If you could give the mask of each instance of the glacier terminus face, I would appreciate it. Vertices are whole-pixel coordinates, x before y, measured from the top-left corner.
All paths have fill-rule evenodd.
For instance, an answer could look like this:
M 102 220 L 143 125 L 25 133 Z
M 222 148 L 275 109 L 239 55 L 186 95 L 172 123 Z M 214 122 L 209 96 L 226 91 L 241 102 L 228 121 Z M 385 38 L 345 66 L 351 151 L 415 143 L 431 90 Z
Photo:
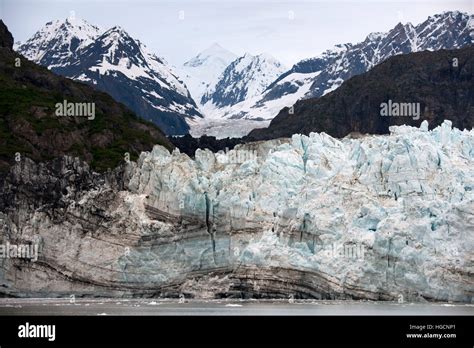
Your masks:
M 349 299 L 471 302 L 473 291 L 474 207 L 474 131 L 453 129 L 449 121 L 429 132 L 426 120 L 420 128 L 391 127 L 391 135 L 336 139 L 322 133 L 241 145 L 230 151 L 214 153 L 208 150 L 197 150 L 193 159 L 175 149 L 172 153 L 160 146 L 141 154 L 139 161 L 126 164 L 121 172 L 108 173 L 103 179 L 73 158 L 66 158 L 55 168 L 39 168 L 30 163 L 13 168 L 9 180 L 14 183 L 20 171 L 27 177 L 21 185 L 55 182 L 64 188 L 62 197 L 45 198 L 43 205 L 24 205 L 29 199 L 12 192 L 18 205 L 17 211 L 0 216 L 11 240 L 32 240 L 36 236 L 40 242 L 40 254 L 37 262 L 15 267 L 24 260 L 4 259 L 0 274 L 3 293 L 20 296 L 31 295 L 67 296 L 71 292 L 82 295 L 145 296 L 211 298 L 223 297 Z M 55 171 L 74 174 L 68 180 L 55 178 Z M 46 207 L 54 207 L 51 214 Z

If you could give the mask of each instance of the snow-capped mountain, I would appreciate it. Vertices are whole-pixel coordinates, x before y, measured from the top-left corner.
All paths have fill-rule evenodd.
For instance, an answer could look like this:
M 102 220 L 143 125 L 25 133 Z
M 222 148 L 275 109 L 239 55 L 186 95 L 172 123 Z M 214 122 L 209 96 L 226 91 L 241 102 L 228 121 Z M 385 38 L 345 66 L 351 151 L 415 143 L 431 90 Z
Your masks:
M 28 59 L 38 64 L 52 68 L 63 65 L 67 61 L 81 48 L 93 42 L 96 37 L 100 35 L 101 31 L 99 27 L 90 24 L 84 20 L 73 18 L 67 18 L 65 21 L 57 20 L 49 22 L 24 43 L 14 48 Z
M 27 57 L 61 75 L 88 83 L 105 92 L 126 105 L 146 120 L 152 121 L 168 134 L 183 134 L 188 132 L 189 127 L 185 119 L 201 116 L 184 82 L 180 80 L 165 60 L 154 55 L 138 40 L 133 39 L 125 30 L 116 26 L 102 33 L 95 27 L 82 20 L 67 20 L 62 23 L 58 21 L 48 24 L 24 44 L 18 47 L 18 51 Z
M 247 53 L 243 56 L 238 58 L 229 65 L 224 71 L 220 77 L 214 89 L 207 92 L 201 99 L 201 104 L 209 103 L 218 108 L 222 108 L 227 106 L 231 106 L 248 99 L 259 95 L 279 76 L 287 69 L 283 66 L 279 61 L 267 54 L 252 55 Z
M 183 64 L 181 68 L 181 76 L 185 82 L 194 100 L 199 103 L 202 97 L 208 90 L 213 89 L 218 80 L 219 77 L 229 64 L 237 58 L 237 55 L 229 51 L 218 44 L 214 43 L 205 50 L 201 52 L 196 56 Z
M 223 117 L 232 118 L 262 119 L 269 120 L 275 117 L 282 108 L 292 106 L 297 100 L 313 97 L 320 97 L 338 88 L 343 82 L 351 77 L 365 72 L 390 57 L 395 55 L 426 50 L 455 49 L 472 44 L 473 37 L 469 22 L 473 20 L 473 16 L 465 13 L 454 11 L 428 17 L 427 21 L 415 26 L 410 23 L 404 24 L 399 24 L 387 33 L 371 33 L 360 43 L 338 45 L 317 57 L 303 60 L 296 64 L 272 83 L 261 95 L 251 100 L 247 100 L 234 106 Z

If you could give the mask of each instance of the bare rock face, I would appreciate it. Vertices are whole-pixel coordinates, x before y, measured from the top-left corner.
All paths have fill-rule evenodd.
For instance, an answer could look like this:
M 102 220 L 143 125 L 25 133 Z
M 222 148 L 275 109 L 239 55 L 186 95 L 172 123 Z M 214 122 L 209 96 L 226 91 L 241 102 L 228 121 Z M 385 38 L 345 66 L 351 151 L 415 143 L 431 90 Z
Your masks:
M 0 205 L 3 243 L 39 243 L 40 251 L 37 261 L 14 258 L 0 258 L 0 292 L 5 296 L 127 296 L 217 298 L 225 297 L 342 299 L 472 301 L 472 252 L 474 245 L 474 181 L 472 174 L 474 155 L 474 132 L 452 129 L 448 121 L 430 132 L 425 122 L 420 128 L 392 127 L 390 136 L 375 136 L 338 140 L 325 134 L 295 135 L 291 138 L 241 145 L 226 153 L 197 150 L 194 160 L 176 150 L 171 154 L 161 146 L 142 153 L 138 161 L 100 175 L 92 172 L 85 164 L 68 156 L 46 164 L 25 160 L 17 164 L 2 180 Z
M 12 50 L 14 42 L 13 36 L 12 35 L 2 20 L 0 20 L 0 47 L 8 48 L 8 49 Z

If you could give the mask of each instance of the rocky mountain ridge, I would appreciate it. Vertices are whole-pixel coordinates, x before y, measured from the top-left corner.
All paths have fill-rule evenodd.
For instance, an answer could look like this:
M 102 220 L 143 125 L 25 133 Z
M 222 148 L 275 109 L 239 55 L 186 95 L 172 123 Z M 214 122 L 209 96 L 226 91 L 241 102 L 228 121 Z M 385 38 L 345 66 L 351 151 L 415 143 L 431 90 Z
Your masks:
M 34 62 L 47 67 L 56 73 L 88 84 L 99 90 L 106 92 L 116 100 L 123 103 L 145 120 L 153 122 L 168 134 L 186 134 L 189 129 L 186 118 L 202 117 L 185 84 L 165 60 L 150 52 L 144 44 L 133 38 L 122 28 L 117 26 L 105 31 L 80 19 L 69 18 L 64 21 L 49 22 L 31 38 L 17 47 L 17 51 Z

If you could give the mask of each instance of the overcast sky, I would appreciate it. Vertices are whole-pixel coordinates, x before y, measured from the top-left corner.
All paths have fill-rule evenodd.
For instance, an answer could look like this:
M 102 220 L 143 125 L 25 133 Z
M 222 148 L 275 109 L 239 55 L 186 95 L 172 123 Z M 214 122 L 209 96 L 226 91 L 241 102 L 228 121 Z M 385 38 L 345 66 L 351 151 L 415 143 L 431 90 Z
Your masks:
M 326 1 L 306 0 L 286 1 L 262 0 L 115 0 L 0 0 L 0 17 L 6 22 L 16 41 L 25 41 L 47 22 L 54 19 L 65 19 L 73 10 L 77 18 L 82 18 L 105 29 L 119 24 L 133 37 L 139 39 L 156 53 L 175 65 L 179 65 L 215 42 L 239 55 L 248 52 L 252 54 L 269 53 L 289 67 L 300 59 L 312 57 L 339 43 L 358 42 L 364 39 L 368 33 L 376 31 L 387 31 L 399 22 L 417 24 L 423 21 L 430 15 L 449 10 L 456 10 L 473 13 L 473 0 L 399 1 L 374 0 L 370 1 Z

